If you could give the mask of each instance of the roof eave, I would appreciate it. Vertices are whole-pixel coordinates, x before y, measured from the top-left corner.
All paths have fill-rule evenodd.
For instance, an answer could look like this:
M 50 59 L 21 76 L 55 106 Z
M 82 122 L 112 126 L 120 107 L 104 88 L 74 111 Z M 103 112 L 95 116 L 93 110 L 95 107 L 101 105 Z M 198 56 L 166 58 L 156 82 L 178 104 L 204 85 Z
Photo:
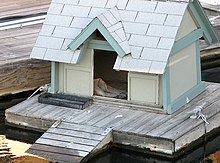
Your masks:
M 88 39 L 95 31 L 95 30 L 99 30 L 99 31 L 107 41 L 117 53 L 120 57 L 122 57 L 126 55 L 125 51 L 121 48 L 111 35 L 110 35 L 108 31 L 101 22 L 98 18 L 96 18 L 79 34 L 76 38 L 76 39 L 71 42 L 68 47 L 73 51 L 74 51 Z

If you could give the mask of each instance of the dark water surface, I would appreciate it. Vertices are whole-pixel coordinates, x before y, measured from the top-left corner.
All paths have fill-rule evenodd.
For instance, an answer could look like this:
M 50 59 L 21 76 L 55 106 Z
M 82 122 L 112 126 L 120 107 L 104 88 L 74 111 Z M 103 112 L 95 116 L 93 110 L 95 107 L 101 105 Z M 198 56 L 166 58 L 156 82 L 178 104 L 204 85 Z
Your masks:
M 113 147 L 106 151 L 87 161 L 87 163 L 175 163 L 186 163 L 190 162 L 194 163 L 198 163 L 202 162 L 206 163 L 213 162 L 206 158 L 204 161 L 204 157 L 216 151 L 220 150 L 220 135 L 215 136 L 217 137 L 212 137 L 208 142 L 201 144 L 195 149 L 188 151 L 185 155 L 175 159 L 161 158 L 151 155 L 153 154 L 145 153 L 145 154 L 132 151 L 125 148 L 119 147 Z M 29 96 L 30 96 L 33 91 L 22 93 L 21 94 L 15 95 L 8 97 L 0 97 L 0 135 L 6 135 L 7 139 L 17 140 L 23 142 L 30 143 L 34 143 L 43 133 L 36 132 L 19 129 L 5 126 L 4 121 L 5 121 L 4 110 L 15 104 L 20 102 Z M 203 71 L 202 75 L 202 79 L 205 81 L 220 83 L 220 68 L 214 68 L 216 69 L 207 70 Z
M 0 135 L 5 135 L 6 137 L 7 138 L 13 140 L 17 140 L 21 142 L 29 143 L 31 144 L 35 142 L 43 133 L 36 132 L 27 130 L 10 127 L 5 125 L 5 109 L 9 108 L 18 103 L 21 102 L 30 96 L 34 91 L 34 90 L 32 91 L 28 91 L 16 94 L 0 97 Z
M 100 154 L 86 162 L 87 163 L 212 163 L 212 160 L 207 157 L 206 158 L 203 156 L 207 156 L 211 154 L 220 149 L 220 135 L 217 135 L 219 136 L 212 138 L 209 142 L 208 141 L 204 147 L 204 143 L 196 148 L 196 149 L 188 151 L 186 154 L 180 157 L 176 158 L 163 158 L 157 157 L 151 154 L 145 153 L 145 154 L 125 149 L 126 148 L 116 148 L 114 147 Z

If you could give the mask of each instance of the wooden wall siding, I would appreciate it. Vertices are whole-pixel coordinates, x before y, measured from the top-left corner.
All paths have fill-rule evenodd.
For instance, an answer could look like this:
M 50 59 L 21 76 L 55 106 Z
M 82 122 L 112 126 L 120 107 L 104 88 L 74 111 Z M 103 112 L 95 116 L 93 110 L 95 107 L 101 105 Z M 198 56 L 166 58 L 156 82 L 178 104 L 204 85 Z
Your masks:
M 195 63 L 197 62 L 196 55 L 196 44 L 194 43 L 189 46 L 170 58 L 169 69 L 170 67 L 170 88 L 171 102 L 173 101 L 187 91 L 197 84 L 197 67 Z
M 47 83 L 50 83 L 50 65 L 48 62 L 44 61 L 28 59 L 24 60 L 6 64 L 2 65 L 0 65 L 0 96 L 3 95 L 20 92 L 27 90 L 33 89 L 43 85 Z
M 189 11 L 187 9 L 183 18 L 179 29 L 178 30 L 176 38 L 176 41 L 179 40 L 184 37 L 191 33 L 193 31 L 197 29 L 197 26 L 194 21 Z
M 0 5 L 0 18 L 12 16 L 17 16 L 33 14 L 44 12 L 47 12 L 48 9 L 50 4 L 51 0 L 1 0 Z

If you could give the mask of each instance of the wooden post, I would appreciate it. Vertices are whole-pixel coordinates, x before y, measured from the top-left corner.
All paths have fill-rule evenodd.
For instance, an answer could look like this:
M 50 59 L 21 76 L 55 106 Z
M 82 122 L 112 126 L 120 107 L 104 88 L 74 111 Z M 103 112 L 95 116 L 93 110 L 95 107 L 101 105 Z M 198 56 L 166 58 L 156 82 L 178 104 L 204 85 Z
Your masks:
M 58 90 L 58 84 L 59 80 L 58 80 L 59 78 L 58 73 L 59 69 L 58 65 L 59 67 L 59 63 L 57 62 L 51 62 L 51 86 L 49 90 L 50 93 L 56 93 Z

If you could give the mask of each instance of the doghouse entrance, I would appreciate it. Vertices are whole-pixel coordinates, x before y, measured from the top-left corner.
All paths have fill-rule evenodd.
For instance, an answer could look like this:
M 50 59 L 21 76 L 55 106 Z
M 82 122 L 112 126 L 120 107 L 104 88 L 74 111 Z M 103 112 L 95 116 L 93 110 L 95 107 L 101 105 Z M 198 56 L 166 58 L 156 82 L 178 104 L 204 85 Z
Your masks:
M 93 94 L 97 96 L 110 97 L 110 98 L 127 99 L 127 77 L 128 73 L 124 71 L 115 71 L 113 68 L 114 65 L 117 57 L 117 52 L 98 50 L 94 50 L 94 92 Z

